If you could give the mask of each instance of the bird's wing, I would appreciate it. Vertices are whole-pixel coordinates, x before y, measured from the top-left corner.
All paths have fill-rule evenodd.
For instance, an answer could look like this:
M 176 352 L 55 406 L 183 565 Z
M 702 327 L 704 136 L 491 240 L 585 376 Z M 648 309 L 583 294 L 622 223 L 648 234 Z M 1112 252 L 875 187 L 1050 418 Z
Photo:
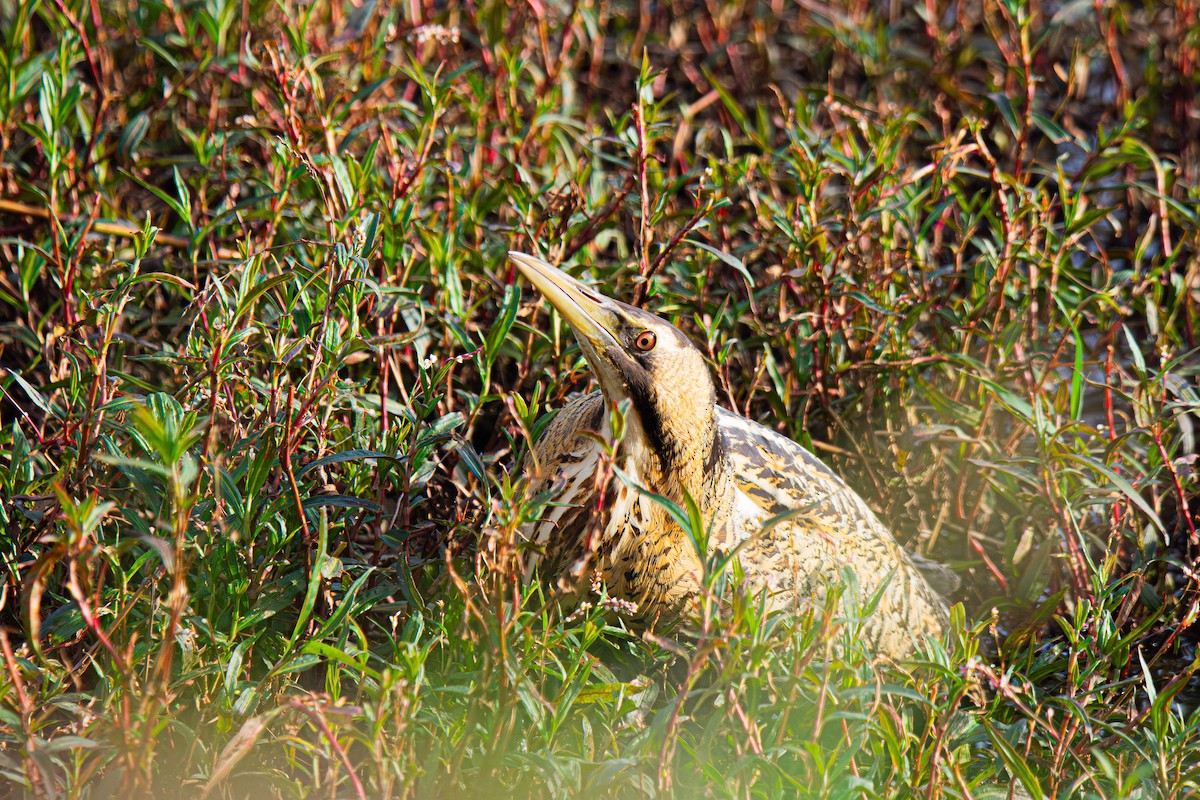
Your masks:
M 764 518 L 797 511 L 811 511 L 823 518 L 835 529 L 850 523 L 857 525 L 867 524 L 885 530 L 867 504 L 832 470 L 799 444 L 757 423 L 718 407 L 718 424 L 738 487 L 760 510 Z
M 856 577 L 862 599 L 870 596 L 887 582 L 886 589 L 868 634 L 880 642 L 893 640 L 902 651 L 915 629 L 939 633 L 948 619 L 944 602 L 930 587 L 907 554 L 866 503 L 840 477 L 800 445 L 756 423 L 718 407 L 718 423 L 739 495 L 737 516 L 743 521 L 761 524 L 781 515 L 789 515 L 756 535 L 757 524 L 744 524 L 744 530 L 755 538 L 744 551 L 751 570 L 756 560 L 766 564 L 784 565 L 795 574 L 798 594 L 819 593 L 821 585 L 848 567 Z
M 596 442 L 587 436 L 587 432 L 597 433 L 603 431 L 605 404 L 601 391 L 594 391 L 570 402 L 555 415 L 535 444 L 531 467 L 538 479 L 553 481 L 578 471 L 575 467 L 585 455 L 597 449 Z
M 536 522 L 531 523 L 525 530 L 526 540 L 536 546 L 527 553 L 527 568 L 530 572 L 542 560 L 540 554 L 544 553 L 551 572 L 558 571 L 579 547 L 579 540 L 594 517 L 596 488 L 595 479 L 601 453 L 596 441 L 588 436 L 587 432 L 601 432 L 604 421 L 605 404 L 601 392 L 597 391 L 574 400 L 560 410 L 537 441 L 527 465 L 535 493 L 555 490 L 555 501 Z

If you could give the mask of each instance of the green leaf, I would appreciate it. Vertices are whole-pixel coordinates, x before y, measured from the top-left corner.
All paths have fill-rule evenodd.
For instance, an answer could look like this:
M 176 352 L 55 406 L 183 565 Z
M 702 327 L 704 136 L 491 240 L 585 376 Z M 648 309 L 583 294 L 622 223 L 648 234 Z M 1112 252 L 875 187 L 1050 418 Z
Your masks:
M 1002 93 L 997 92 L 988 95 L 994 104 L 1006 126 L 1014 136 L 1018 136 L 1020 131 L 1021 127 L 1011 101 L 1007 96 Z
M 351 585 L 345 592 L 336 609 L 320 626 L 316 638 L 335 635 L 341 629 L 343 621 L 348 617 L 355 604 L 357 596 L 371 574 L 375 572 L 375 567 L 368 567 Z
M 1054 300 L 1071 331 L 1075 346 L 1072 376 L 1070 387 L 1070 416 L 1073 421 L 1081 419 L 1084 397 L 1084 345 L 1076 324 L 1075 317 L 1068 309 L 1062 297 L 1055 293 Z
M 404 463 L 408 460 L 406 456 L 399 456 L 378 451 L 363 449 L 353 449 L 332 454 L 312 461 L 306 464 L 294 474 L 299 478 L 314 469 L 333 464 L 359 460 L 373 460 L 382 459 L 391 461 L 399 464 Z
M 380 673 L 364 664 L 345 652 L 323 642 L 309 640 L 302 647 L 302 653 L 319 656 L 323 660 L 330 660 L 338 662 L 360 674 L 377 681 L 381 678 Z
M 753 288 L 754 283 L 753 278 L 745 265 L 741 260 L 734 256 L 699 240 L 691 238 L 684 238 L 685 242 L 713 255 L 718 258 L 721 262 L 732 268 L 740 274 L 746 283 L 747 287 Z
M 294 278 L 294 273 L 286 272 L 267 279 L 256 284 L 239 300 L 234 316 L 235 320 L 241 319 L 253 306 L 262 295 L 274 288 Z
M 1032 121 L 1035 126 L 1055 144 L 1062 144 L 1073 141 L 1073 138 L 1067 130 L 1049 117 L 1040 113 L 1034 112 L 1032 115 Z
M 1036 777 L 1022 756 L 1005 737 L 998 732 L 989 719 L 983 717 L 982 721 L 996 749 L 1009 772 L 1020 781 L 1033 800 L 1041 800 L 1044 794 Z
M 42 411 L 52 418 L 59 418 L 59 416 L 52 407 L 41 395 L 42 394 L 16 372 L 9 372 L 8 374 L 21 388 L 32 402 Z
M 195 286 L 185 279 L 173 274 L 161 272 L 151 272 L 140 274 L 134 277 L 129 281 L 129 285 L 134 285 L 142 283 L 168 283 L 186 289 L 190 292 L 195 292 Z
M 136 159 L 136 151 L 148 131 L 150 120 L 149 114 L 145 111 L 141 111 L 133 117 L 125 127 L 118 142 L 118 150 L 124 159 L 132 161 Z
M 174 175 L 179 196 L 173 197 L 160 188 L 148 183 L 127 170 L 120 170 L 125 176 L 156 196 L 178 215 L 187 226 L 189 230 L 193 227 L 190 206 L 190 196 L 176 168 L 173 169 Z
M 381 215 L 377 212 L 373 212 L 368 215 L 367 224 L 365 229 L 363 246 L 360 250 L 360 256 L 366 258 L 374 249 Z
M 1095 470 L 1114 484 L 1156 527 L 1159 531 L 1165 533 L 1167 530 L 1154 510 L 1128 480 L 1106 465 L 1091 457 L 1077 453 L 1065 453 L 1065 458 Z
M 369 510 L 378 512 L 382 510 L 381 506 L 374 502 L 353 496 L 341 494 L 327 494 L 311 496 L 302 501 L 302 507 L 306 510 L 324 507 L 336 507 Z
M 506 286 L 500 311 L 487 336 L 484 346 L 484 354 L 486 363 L 489 370 L 493 365 L 508 334 L 515 322 L 520 303 L 521 293 L 517 284 L 513 283 Z
M 253 499 L 258 498 L 271 470 L 278 462 L 274 440 L 270 438 L 269 431 L 262 441 L 247 473 L 246 482 L 246 497 Z

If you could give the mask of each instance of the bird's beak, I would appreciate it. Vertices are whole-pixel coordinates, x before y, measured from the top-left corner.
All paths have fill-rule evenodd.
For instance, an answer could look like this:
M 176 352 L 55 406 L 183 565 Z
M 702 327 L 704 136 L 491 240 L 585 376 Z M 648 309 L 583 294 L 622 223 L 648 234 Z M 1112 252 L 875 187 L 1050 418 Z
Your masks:
M 589 345 L 592 352 L 596 354 L 603 353 L 618 343 L 614 331 L 619 318 L 615 307 L 617 303 L 593 291 L 540 258 L 514 251 L 509 251 L 509 257 L 517 267 L 567 321 L 582 344 Z

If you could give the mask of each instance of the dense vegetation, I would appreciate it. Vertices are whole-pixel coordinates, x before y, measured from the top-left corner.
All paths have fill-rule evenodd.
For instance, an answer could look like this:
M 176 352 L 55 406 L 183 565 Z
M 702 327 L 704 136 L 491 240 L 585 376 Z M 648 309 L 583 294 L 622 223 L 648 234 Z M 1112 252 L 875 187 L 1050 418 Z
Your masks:
M 33 797 L 427 797 L 431 796 L 1184 797 L 1200 789 L 1196 671 L 1195 343 L 1200 303 L 1200 6 L 1193 0 L 938 0 L 757 2 L 401 2 L 0 0 L 0 719 L 0 785 Z M 908 664 L 877 664 L 854 646 L 854 620 L 822 608 L 800 622 L 765 617 L 745 598 L 668 637 L 630 634 L 602 610 L 560 611 L 544 588 L 521 583 L 519 529 L 553 498 L 530 497 L 519 466 L 533 436 L 591 378 L 567 327 L 512 274 L 507 249 L 537 251 L 604 290 L 666 314 L 709 352 L 722 402 L 803 442 L 847 477 L 912 549 L 947 563 L 964 578 L 953 633 Z

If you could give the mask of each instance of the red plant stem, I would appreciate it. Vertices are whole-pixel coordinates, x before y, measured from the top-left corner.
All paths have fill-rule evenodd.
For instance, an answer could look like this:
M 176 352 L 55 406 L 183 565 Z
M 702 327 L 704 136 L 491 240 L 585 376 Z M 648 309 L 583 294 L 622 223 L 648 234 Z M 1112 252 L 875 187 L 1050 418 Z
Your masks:
M 1104 34 L 1106 47 L 1113 69 L 1113 75 L 1117 84 L 1117 97 L 1115 105 L 1118 109 L 1124 106 L 1129 100 L 1128 75 L 1121 56 L 1117 38 L 1118 34 L 1110 14 L 1105 13 L 1106 0 L 1094 0 L 1094 5 L 1099 27 Z
M 365 790 L 353 767 L 348 755 L 329 726 L 323 714 L 316 708 L 311 708 L 298 698 L 288 704 L 305 713 L 318 727 L 340 760 L 353 785 L 356 797 L 366 799 Z
M 967 531 L 968 543 L 971 548 L 982 560 L 993 577 L 1006 593 L 1009 591 L 1009 585 L 1007 580 L 989 556 L 986 550 L 978 541 L 970 530 Z
M 1185 522 L 1188 532 L 1190 544 L 1195 545 L 1200 544 L 1195 525 L 1189 506 L 1186 492 L 1183 486 L 1178 473 L 1162 441 L 1162 425 L 1157 423 L 1152 428 L 1152 438 L 1158 452 L 1171 476 L 1179 505 L 1179 515 Z
M 651 233 L 650 226 L 650 199 L 647 178 L 647 155 L 648 149 L 641 92 L 639 87 L 638 98 L 633 108 L 633 117 L 636 129 L 638 146 L 637 163 L 640 198 L 639 243 L 639 280 L 634 289 L 632 305 L 640 307 L 648 293 L 649 282 L 653 273 L 649 255 Z
M 663 263 L 678 246 L 684 237 L 694 229 L 710 210 L 710 206 L 706 204 L 695 212 L 688 222 L 675 233 L 661 252 L 655 258 L 651 264 L 649 271 L 651 275 L 657 272 Z
M 129 672 L 129 664 L 109 638 L 100 623 L 78 581 L 75 562 L 71 561 L 69 569 L 69 575 L 68 588 L 86 625 L 113 659 L 118 670 L 123 676 L 127 676 Z
M 44 797 L 57 796 L 52 783 L 43 775 L 33 754 L 37 749 L 38 738 L 34 735 L 31 725 L 34 709 L 33 705 L 27 693 L 6 631 L 0 628 L 0 650 L 3 654 L 6 667 L 16 694 L 20 711 L 21 726 L 23 730 L 25 750 L 23 761 L 34 797 Z
M 1116 439 L 1114 406 L 1113 401 L 1112 375 L 1114 362 L 1114 348 L 1110 339 L 1106 354 L 1105 371 L 1104 402 L 1105 406 L 1106 422 L 1108 429 L 1108 438 L 1111 443 Z M 1120 514 L 1119 505 L 1114 503 L 1111 509 L 1112 513 L 1114 532 L 1119 524 Z M 1113 336 L 1121 328 L 1122 322 L 1118 320 L 1113 330 Z M 1118 466 L 1114 465 L 1114 471 L 1120 470 Z
M 592 217 L 584 228 L 572 238 L 571 242 L 565 247 L 559 259 L 560 263 L 567 261 L 590 242 L 594 240 L 597 229 L 612 216 L 630 193 L 633 187 L 634 176 L 630 175 L 621 189 L 610 200 L 604 207 Z

